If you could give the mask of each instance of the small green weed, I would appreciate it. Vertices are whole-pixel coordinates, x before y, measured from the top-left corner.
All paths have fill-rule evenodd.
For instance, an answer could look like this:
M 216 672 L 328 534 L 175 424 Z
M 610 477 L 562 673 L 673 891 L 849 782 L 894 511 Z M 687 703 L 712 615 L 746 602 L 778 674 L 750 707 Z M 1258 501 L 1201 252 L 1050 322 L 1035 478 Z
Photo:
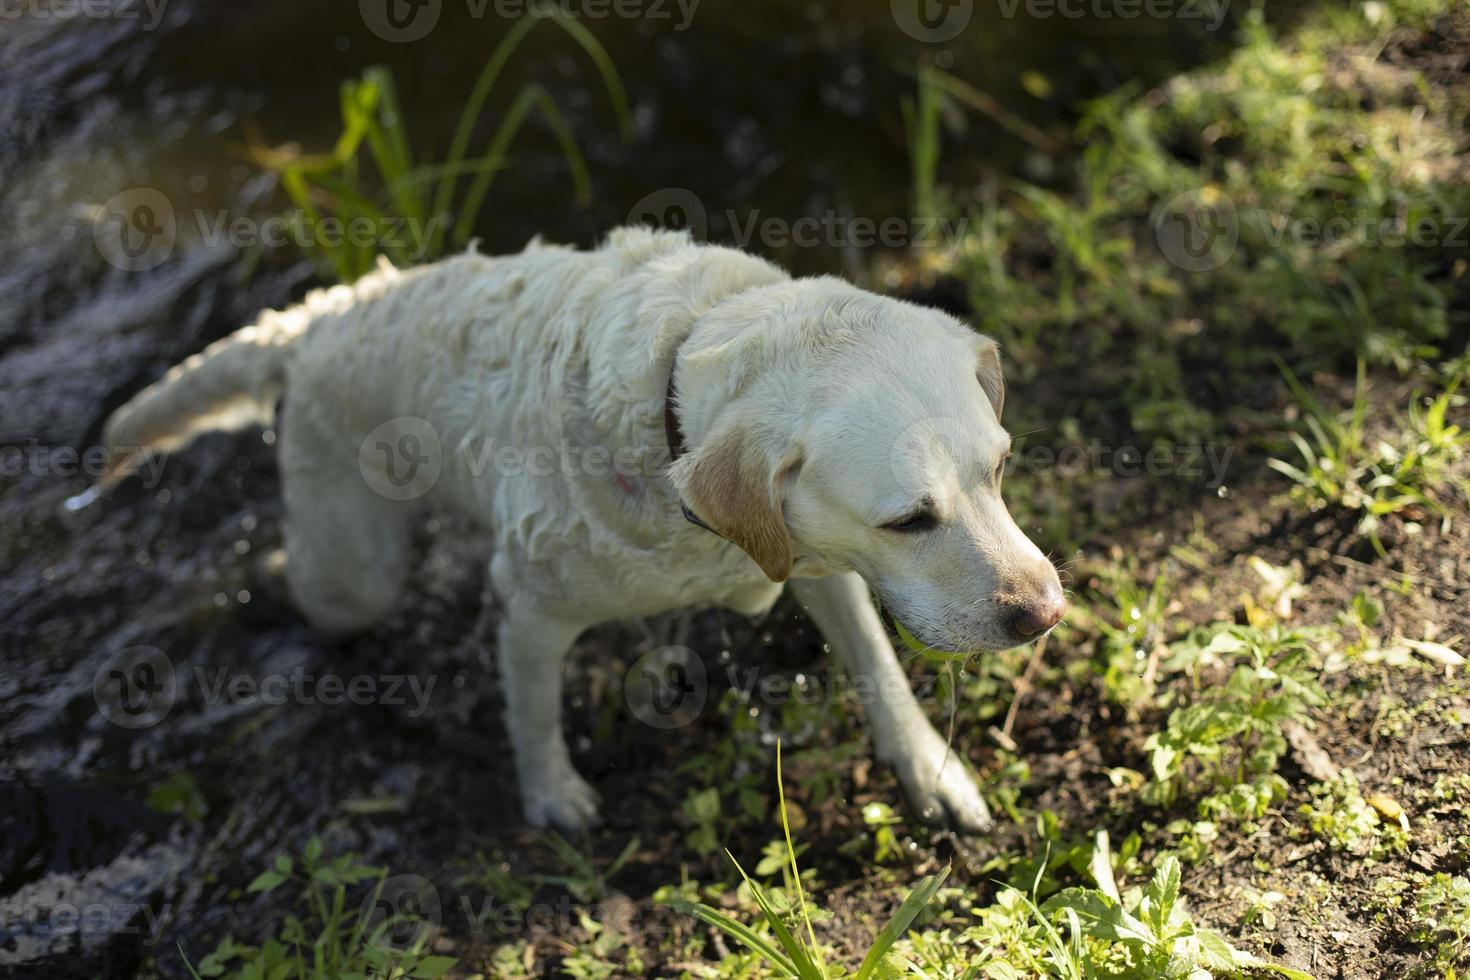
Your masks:
M 1412 937 L 1421 945 L 1433 949 L 1435 965 L 1446 977 L 1455 975 L 1455 967 L 1470 965 L 1470 878 L 1437 873 L 1420 888 L 1414 904 L 1413 920 L 1417 928 Z
M 1171 855 L 1163 859 L 1145 886 L 1119 890 L 1106 832 L 1098 832 L 1088 850 L 1087 869 L 1095 884 L 1091 887 L 1070 887 L 1041 902 L 1034 883 L 1030 893 L 1014 886 L 1004 886 L 990 906 L 971 909 L 977 923 L 959 932 L 944 930 L 909 938 L 893 958 L 905 962 L 912 977 L 1072 980 L 1194 980 L 1268 972 L 1300 980 L 1310 980 L 1305 973 L 1264 961 L 1229 944 L 1220 934 L 1196 926 L 1181 900 L 1181 863 Z
M 1191 689 L 1169 716 L 1165 728 L 1147 739 L 1153 778 L 1145 792 L 1152 801 L 1164 806 L 1174 802 L 1185 786 L 1213 790 L 1198 803 L 1202 818 L 1259 819 L 1270 805 L 1285 797 L 1285 783 L 1276 773 L 1277 763 L 1288 746 L 1281 725 L 1304 715 L 1309 707 L 1322 704 L 1325 697 L 1317 681 L 1314 654 L 1305 631 L 1231 626 L 1214 633 L 1205 643 L 1180 644 L 1174 667 L 1203 667 L 1216 664 L 1231 671 L 1226 684 L 1210 684 L 1200 669 L 1191 670 Z
M 426 955 L 435 925 L 410 914 L 396 913 L 376 922 L 360 910 L 377 908 L 387 870 L 360 863 L 353 853 L 324 859 L 321 839 L 312 836 L 297 861 L 285 854 L 277 855 L 272 867 L 255 878 L 248 887 L 249 893 L 270 893 L 288 884 L 295 884 L 304 914 L 287 914 L 279 934 L 254 947 L 227 936 L 195 966 L 185 957 L 186 967 L 193 977 L 232 980 L 342 980 L 371 977 L 394 980 L 436 980 L 457 963 L 453 957 Z M 359 907 L 348 906 L 348 888 L 376 880 L 368 900 Z M 405 942 L 399 938 L 406 930 L 413 936 Z
M 1305 422 L 1310 439 L 1298 432 L 1288 433 L 1300 457 L 1299 465 L 1274 458 L 1267 464 L 1293 482 L 1292 497 L 1314 511 L 1330 507 L 1358 516 L 1356 531 L 1368 537 L 1381 558 L 1388 555 L 1380 534 L 1382 519 L 1390 515 L 1433 513 L 1448 522 L 1451 510 L 1442 497 L 1448 469 L 1470 445 L 1470 435 L 1447 420 L 1447 412 L 1456 400 L 1457 380 L 1438 396 L 1421 405 L 1418 395 L 1412 402 L 1408 418 L 1403 420 L 1397 444 L 1382 440 L 1370 443 L 1366 431 L 1369 403 L 1365 387 L 1365 364 L 1359 361 L 1352 406 L 1344 419 L 1333 414 L 1312 396 L 1284 364 L 1278 364 L 1306 415 Z
M 543 835 L 543 839 L 549 848 L 567 868 L 569 873 L 562 875 L 531 875 L 526 878 L 537 883 L 558 885 L 565 888 L 578 901 L 584 904 L 602 902 L 609 894 L 609 881 L 626 866 L 641 845 L 640 838 L 633 838 L 604 870 L 598 870 L 592 857 L 577 849 L 558 833 L 551 831 Z
M 693 916 L 714 927 L 752 951 L 766 965 L 799 980 L 821 980 L 848 975 L 846 970 L 829 966 L 813 929 L 813 912 L 808 906 L 792 839 L 782 779 L 780 746 L 778 742 L 776 762 L 777 789 L 785 843 L 785 858 L 789 868 L 788 881 L 795 892 L 798 923 L 795 927 L 789 924 L 763 888 L 747 874 L 731 853 L 725 852 L 743 879 L 762 914 L 764 928 L 751 927 L 708 905 L 680 900 L 669 901 L 670 907 Z M 893 916 L 875 938 L 853 976 L 857 980 L 863 980 L 883 968 L 884 957 L 907 928 L 936 895 L 949 872 L 947 868 L 937 874 L 926 877 L 909 893 Z
M 1357 779 L 1351 772 L 1345 771 L 1336 779 L 1310 787 L 1311 802 L 1300 806 L 1299 814 L 1306 822 L 1312 834 L 1325 840 L 1332 849 L 1378 860 L 1393 852 L 1405 850 L 1408 843 L 1407 826 L 1382 819 L 1380 813 L 1362 795 Z
M 1111 702 L 1125 706 L 1135 705 L 1153 693 L 1154 678 L 1150 667 L 1164 643 L 1167 631 L 1166 610 L 1173 586 L 1163 569 L 1150 580 L 1142 580 L 1133 567 L 1110 567 L 1092 596 L 1091 622 L 1100 636 L 1093 658 L 1095 668 L 1101 673 L 1104 694 Z

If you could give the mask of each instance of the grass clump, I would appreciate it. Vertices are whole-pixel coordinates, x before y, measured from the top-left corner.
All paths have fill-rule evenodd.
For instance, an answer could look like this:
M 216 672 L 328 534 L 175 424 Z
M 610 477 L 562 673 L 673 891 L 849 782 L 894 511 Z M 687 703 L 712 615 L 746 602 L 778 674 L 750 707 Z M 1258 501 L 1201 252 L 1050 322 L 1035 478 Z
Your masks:
M 784 976 L 805 980 L 821 980 L 850 975 L 845 968 L 828 965 L 824 950 L 818 942 L 796 858 L 798 852 L 792 838 L 782 776 L 780 747 L 778 742 L 776 762 L 777 790 L 785 847 L 786 879 L 795 896 L 795 906 L 784 914 L 763 887 L 750 876 L 727 849 L 726 853 L 762 914 L 760 925 L 752 927 L 704 903 L 675 899 L 668 901 L 670 907 L 700 919 L 754 952 L 760 962 Z M 903 933 L 936 896 L 949 873 L 949 868 L 921 880 L 902 902 L 899 908 L 874 938 L 856 971 L 851 974 L 857 980 L 873 976 L 891 976 L 882 965 L 887 954 Z
M 1352 773 L 1345 771 L 1335 779 L 1309 787 L 1311 801 L 1300 806 L 1299 813 L 1313 835 L 1325 841 L 1332 849 L 1378 860 L 1393 852 L 1405 849 L 1408 843 L 1408 825 L 1384 819 L 1378 808 L 1363 797 L 1358 781 Z M 1379 803 L 1386 809 L 1396 808 L 1397 804 Z
M 1176 77 L 1147 94 L 1129 86 L 1089 104 L 1076 135 L 1085 148 L 1070 175 L 1052 184 L 1012 182 L 981 188 L 970 235 L 950 267 L 967 283 L 978 329 L 1001 340 L 1021 381 L 1066 369 L 1078 381 L 1057 404 L 1016 427 L 1060 429 L 1058 419 L 1073 419 L 1081 431 L 1142 447 L 1207 443 L 1240 426 L 1257 423 L 1272 394 L 1259 384 L 1273 350 L 1289 350 L 1298 370 L 1353 364 L 1404 371 L 1456 342 L 1466 326 L 1466 312 L 1455 305 L 1460 275 L 1446 258 L 1470 205 L 1470 188 L 1454 177 L 1464 97 L 1457 89 L 1401 86 L 1394 72 L 1369 68 L 1397 23 L 1424 23 L 1426 3 L 1391 0 L 1314 13 L 1289 41 L 1275 35 L 1259 9 L 1244 16 L 1241 45 L 1218 64 Z
M 278 149 L 254 148 L 257 163 L 276 173 L 298 213 L 311 223 L 313 250 L 342 282 L 351 282 L 372 270 L 382 254 L 400 266 L 434 260 L 449 247 L 467 246 L 496 175 L 509 166 L 509 148 L 533 113 L 539 113 L 559 144 L 580 202 L 591 200 L 588 170 L 569 124 L 544 86 L 523 85 L 499 120 L 483 152 L 472 155 L 471 143 L 488 101 L 511 57 L 538 23 L 545 21 L 563 30 L 592 62 L 601 76 L 626 139 L 631 133 L 631 117 L 623 84 L 611 57 L 592 33 L 574 19 L 555 13 L 520 18 L 487 58 L 460 114 L 446 159 L 436 164 L 416 160 L 391 72 L 385 67 L 370 67 L 361 78 L 343 81 L 341 91 L 342 133 L 330 154 L 304 155 L 292 147 Z
M 1381 523 L 1386 516 L 1401 515 L 1421 519 L 1432 514 L 1447 522 L 1454 511 L 1446 496 L 1456 490 L 1448 478 L 1451 466 L 1460 460 L 1470 442 L 1470 435 L 1448 419 L 1449 410 L 1464 400 L 1457 398 L 1458 378 L 1435 398 L 1415 394 L 1407 418 L 1399 421 L 1396 441 L 1370 439 L 1367 429 L 1369 411 L 1364 364 L 1359 361 L 1352 405 L 1345 417 L 1335 416 L 1313 397 L 1283 363 L 1282 370 L 1304 412 L 1309 438 L 1297 432 L 1289 433 L 1301 461 L 1269 460 L 1267 464 L 1293 482 L 1292 498 L 1314 511 L 1330 507 L 1357 518 L 1355 530 L 1369 539 L 1380 556 L 1388 557 L 1381 536 Z M 1463 485 L 1457 489 L 1462 499 L 1468 499 Z
M 1115 877 L 1114 860 L 1105 831 L 1095 835 L 1087 867 L 1093 885 L 1068 887 L 1042 902 L 1036 897 L 1042 883 L 1039 875 L 1030 893 L 1013 886 L 1004 887 L 991 905 L 971 910 L 978 923 L 957 932 L 943 931 L 905 941 L 900 956 L 912 977 L 984 977 L 996 980 L 1093 980 L 1098 977 L 1113 980 L 1193 980 L 1270 973 L 1293 978 L 1308 978 L 1306 973 L 1264 961 L 1231 945 L 1221 934 L 1197 926 L 1181 898 L 1182 867 L 1177 857 L 1165 856 L 1145 884 L 1121 890 Z
M 352 853 L 326 859 L 320 837 L 311 837 L 297 860 L 283 853 L 247 887 L 250 894 L 268 894 L 292 884 L 296 889 L 296 911 L 286 915 L 278 933 L 255 946 L 227 936 L 196 965 L 184 955 L 187 971 L 195 978 L 220 978 L 224 980 L 346 980 L 373 977 L 383 980 L 437 980 L 457 963 L 453 957 L 430 955 L 428 950 L 436 925 L 414 914 L 397 912 L 381 917 L 363 913 L 377 910 L 387 874 L 386 869 L 363 864 Z M 348 904 L 349 888 L 369 882 L 376 883 L 360 905 Z

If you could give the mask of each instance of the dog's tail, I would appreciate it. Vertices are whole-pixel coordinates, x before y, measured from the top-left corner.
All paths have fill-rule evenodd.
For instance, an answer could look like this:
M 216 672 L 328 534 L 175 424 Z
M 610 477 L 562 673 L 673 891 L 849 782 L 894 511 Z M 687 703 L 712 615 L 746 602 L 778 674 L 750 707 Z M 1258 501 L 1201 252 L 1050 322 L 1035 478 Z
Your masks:
M 170 369 L 161 379 L 140 392 L 109 416 L 101 436 L 108 455 L 108 468 L 95 487 L 67 504 L 75 510 L 135 471 L 153 454 L 176 451 L 207 431 L 240 429 L 252 424 L 271 424 L 284 383 L 285 368 L 295 342 L 304 334 L 312 319 L 300 308 L 269 312 L 256 324 L 241 329 Z
M 80 509 L 135 471 L 153 455 L 179 450 L 204 432 L 237 430 L 253 424 L 270 425 L 285 384 L 286 369 L 295 346 L 322 317 L 342 314 L 357 302 L 384 294 L 403 274 L 384 259 L 377 270 L 354 283 L 312 291 L 301 303 L 284 310 L 264 312 L 257 323 L 241 329 L 170 369 L 165 375 L 115 411 L 104 425 L 102 437 L 108 456 L 106 472 L 92 488 L 66 502 L 68 509 Z

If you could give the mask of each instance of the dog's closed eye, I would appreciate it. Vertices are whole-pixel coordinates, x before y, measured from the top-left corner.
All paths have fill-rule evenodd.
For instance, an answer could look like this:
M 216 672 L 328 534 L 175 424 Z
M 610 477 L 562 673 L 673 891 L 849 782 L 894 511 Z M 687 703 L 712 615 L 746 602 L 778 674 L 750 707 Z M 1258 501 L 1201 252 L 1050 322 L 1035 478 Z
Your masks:
M 1008 462 L 1013 455 L 1012 451 L 1008 450 L 998 461 L 993 476 L 993 483 L 998 487 L 1001 483 Z
M 937 518 L 929 509 L 922 509 L 883 525 L 883 529 L 904 533 L 912 533 L 931 530 L 937 525 Z

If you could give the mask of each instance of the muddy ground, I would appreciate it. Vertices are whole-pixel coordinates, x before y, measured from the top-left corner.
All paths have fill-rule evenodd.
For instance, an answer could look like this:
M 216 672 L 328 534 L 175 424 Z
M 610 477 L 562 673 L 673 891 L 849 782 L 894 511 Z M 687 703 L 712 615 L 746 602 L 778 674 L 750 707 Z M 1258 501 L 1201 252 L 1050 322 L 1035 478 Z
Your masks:
M 60 507 L 79 480 L 30 477 L 4 495 L 7 573 L 0 600 L 8 641 L 1 734 L 5 833 L 0 868 L 12 916 L 1 949 L 26 956 L 12 976 L 183 976 L 177 945 L 199 957 L 222 935 L 260 936 L 282 911 L 280 903 L 241 892 L 279 849 L 297 850 L 307 836 L 432 883 L 442 908 L 443 947 L 471 966 L 507 941 L 526 939 L 525 966 L 548 972 L 586 936 L 565 888 L 534 887 L 532 911 L 505 928 L 471 919 L 500 898 L 465 880 L 489 863 L 523 878 L 566 870 L 520 821 L 488 633 L 497 611 L 484 590 L 485 541 L 471 528 L 436 517 L 421 528 L 417 575 L 401 606 L 382 627 L 347 643 L 321 638 L 275 597 L 260 560 L 279 544 L 281 514 L 268 435 L 213 436 L 168 464 L 157 488 L 131 480 L 106 501 L 75 514 Z M 1324 848 L 1274 816 L 1248 844 L 1225 835 L 1184 881 L 1201 920 L 1260 952 L 1323 977 L 1401 977 L 1419 958 L 1404 911 L 1385 909 L 1375 883 L 1403 870 L 1465 872 L 1470 829 L 1464 796 L 1435 799 L 1436 780 L 1466 773 L 1470 687 L 1441 668 L 1358 666 L 1325 676 L 1331 705 L 1313 713 L 1315 740 L 1337 766 L 1352 768 L 1365 789 L 1398 799 L 1412 819 L 1412 847 L 1385 867 Z M 717 707 L 721 687 L 745 670 L 823 676 L 821 641 L 787 602 L 758 624 L 716 612 L 599 629 L 578 644 L 567 694 L 575 762 L 607 800 L 607 826 L 583 843 L 604 863 L 636 837 L 639 849 L 589 911 L 623 926 L 647 963 L 677 973 L 681 938 L 700 930 L 654 904 L 652 892 L 683 877 L 725 881 L 730 873 L 689 848 L 679 805 L 702 781 L 680 765 L 730 739 L 772 741 L 770 728 L 736 731 Z M 1305 590 L 1294 603 L 1292 622 L 1327 623 L 1362 590 L 1384 603 L 1382 631 L 1455 643 L 1470 634 L 1470 521 L 1426 522 L 1417 535 L 1390 527 L 1391 561 L 1378 560 L 1336 520 L 1297 518 L 1275 501 L 1281 482 L 1246 460 L 1225 497 L 1203 494 L 1198 509 L 1159 507 L 1073 566 L 1074 586 L 1084 588 L 1090 566 L 1131 555 L 1145 578 L 1164 562 L 1175 579 L 1170 621 L 1204 622 L 1239 615 L 1239 597 L 1261 591 L 1248 557 L 1297 570 Z M 841 715 L 836 731 L 785 732 L 790 795 L 804 815 L 805 864 L 818 870 L 831 941 L 860 951 L 902 884 L 950 859 L 981 900 L 995 890 L 986 860 L 1035 839 L 1006 820 L 984 841 L 925 831 L 906 819 L 899 829 L 906 868 L 879 870 L 850 844 L 866 835 L 859 808 L 873 800 L 903 807 L 894 779 L 870 760 L 856 720 Z M 1117 809 L 1109 767 L 1147 768 L 1141 745 L 1151 728 L 1101 699 L 1094 681 L 1063 676 L 1078 647 L 1062 633 L 1049 645 L 1039 687 L 1017 707 L 1012 734 L 1030 770 L 1020 807 L 1054 809 L 1069 829 L 1144 830 L 1145 852 L 1175 813 Z M 622 672 L 640 653 L 674 641 L 700 653 L 712 682 L 709 703 L 691 725 L 669 733 L 638 722 L 622 697 Z M 93 695 L 99 677 L 137 646 L 161 651 L 174 671 L 175 691 L 133 728 Z M 222 677 L 291 677 L 295 671 L 373 678 L 385 703 L 328 705 L 317 687 L 281 706 L 218 685 Z M 983 776 L 996 774 L 995 718 L 967 704 L 956 741 Z M 1239 927 L 1250 890 L 1284 892 L 1275 929 Z M 160 813 L 148 794 L 179 772 L 195 780 L 188 813 Z M 756 825 L 721 843 L 754 857 L 775 829 Z M 838 790 L 824 803 L 810 798 L 810 747 Z M 1283 769 L 1294 793 L 1283 814 L 1305 800 L 1308 777 L 1294 757 Z M 60 909 L 94 909 L 88 928 L 71 931 Z M 1187 563 L 1170 550 L 1183 541 L 1206 560 Z M 847 741 L 861 746 L 851 757 L 821 751 Z

